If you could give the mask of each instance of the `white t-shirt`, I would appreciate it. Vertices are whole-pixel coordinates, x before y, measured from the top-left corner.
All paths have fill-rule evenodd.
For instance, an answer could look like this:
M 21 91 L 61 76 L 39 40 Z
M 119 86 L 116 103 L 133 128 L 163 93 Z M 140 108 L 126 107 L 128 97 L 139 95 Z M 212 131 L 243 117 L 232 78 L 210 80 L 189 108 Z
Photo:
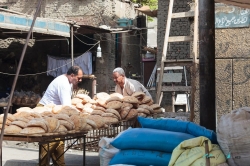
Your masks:
M 125 96 L 130 96 L 135 92 L 143 92 L 148 96 L 152 98 L 150 94 L 146 88 L 139 82 L 136 80 L 130 79 L 125 77 L 125 82 L 123 90 L 119 85 L 116 85 L 115 88 L 115 92 L 119 93 Z
M 72 84 L 70 84 L 68 78 L 67 79 L 66 75 L 60 75 L 51 82 L 48 87 L 45 93 L 39 103 L 43 105 L 46 105 L 52 103 L 58 105 L 71 105 L 72 86 Z

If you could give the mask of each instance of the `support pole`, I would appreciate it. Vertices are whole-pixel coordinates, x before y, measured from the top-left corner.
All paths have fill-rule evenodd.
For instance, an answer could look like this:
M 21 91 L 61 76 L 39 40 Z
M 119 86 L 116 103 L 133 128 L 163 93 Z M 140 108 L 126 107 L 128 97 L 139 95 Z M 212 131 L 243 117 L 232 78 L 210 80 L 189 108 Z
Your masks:
M 30 37 L 32 33 L 33 28 L 37 17 L 40 10 L 41 4 L 43 0 L 39 0 L 36 11 L 34 15 L 34 17 L 29 31 L 27 36 L 25 44 L 23 48 L 21 56 L 19 62 L 18 66 L 14 79 L 10 94 L 10 96 L 7 108 L 4 113 L 3 121 L 3 125 L 1 130 L 0 141 L 0 166 L 2 166 L 2 144 L 4 132 L 7 116 L 8 113 L 10 108 L 11 103 L 15 88 L 20 71 L 24 57 L 26 52 L 27 46 L 29 42 Z
M 209 1 L 207 0 L 200 0 L 199 3 L 199 59 L 200 64 L 199 67 L 199 73 L 200 81 L 199 79 L 200 93 L 200 125 L 212 130 L 216 131 L 216 120 L 215 97 L 215 20 L 214 18 L 215 14 L 214 5 L 215 7 L 214 0 Z
M 72 67 L 74 64 L 74 50 L 73 41 L 74 37 L 73 30 L 73 25 L 71 25 L 71 31 L 70 29 L 71 35 L 71 59 Z
M 96 87 L 97 83 L 96 85 L 96 79 L 93 79 L 92 82 L 92 97 L 93 99 L 96 94 Z

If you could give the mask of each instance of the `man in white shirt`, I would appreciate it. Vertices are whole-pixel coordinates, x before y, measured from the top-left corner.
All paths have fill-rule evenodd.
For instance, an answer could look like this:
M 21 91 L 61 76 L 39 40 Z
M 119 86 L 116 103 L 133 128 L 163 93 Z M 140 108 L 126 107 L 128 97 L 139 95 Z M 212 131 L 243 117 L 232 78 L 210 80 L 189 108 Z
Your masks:
M 56 105 L 71 105 L 72 86 L 76 86 L 78 83 L 82 81 L 83 73 L 82 69 L 78 66 L 73 66 L 68 69 L 67 73 L 59 76 L 52 81 L 49 85 L 42 98 L 37 106 L 43 106 L 52 103 Z M 48 149 L 48 145 L 42 145 L 45 147 L 41 149 L 41 165 L 44 166 L 46 165 L 47 159 L 48 150 L 50 151 L 49 155 L 50 153 L 54 165 L 63 166 L 65 166 L 64 155 L 64 141 L 59 141 L 55 142 L 49 143 L 49 147 Z
M 56 105 L 71 105 L 72 85 L 75 86 L 80 82 L 82 81 L 83 73 L 82 69 L 78 66 L 73 66 L 69 68 L 67 73 L 59 76 L 52 81 L 49 85 L 45 93 L 42 98 L 39 102 L 39 104 L 44 105 L 46 105 L 52 103 Z
M 152 98 L 150 94 L 146 88 L 139 82 L 136 80 L 131 79 L 127 78 L 126 78 L 124 70 L 121 68 L 119 67 L 113 70 L 113 79 L 116 84 L 115 88 L 115 92 L 119 93 L 125 96 L 130 96 L 135 92 L 143 92 L 148 96 Z

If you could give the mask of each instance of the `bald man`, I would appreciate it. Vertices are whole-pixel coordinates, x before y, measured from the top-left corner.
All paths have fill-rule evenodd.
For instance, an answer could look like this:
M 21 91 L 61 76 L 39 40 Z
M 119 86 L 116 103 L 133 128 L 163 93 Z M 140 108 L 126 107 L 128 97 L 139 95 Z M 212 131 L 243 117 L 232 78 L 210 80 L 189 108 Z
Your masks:
M 152 98 L 150 94 L 146 88 L 139 82 L 136 80 L 131 79 L 127 78 L 126 78 L 124 70 L 122 68 L 118 67 L 113 70 L 113 81 L 116 83 L 115 92 L 122 94 L 124 96 L 130 96 L 135 92 L 144 92 L 145 94 L 146 95 Z

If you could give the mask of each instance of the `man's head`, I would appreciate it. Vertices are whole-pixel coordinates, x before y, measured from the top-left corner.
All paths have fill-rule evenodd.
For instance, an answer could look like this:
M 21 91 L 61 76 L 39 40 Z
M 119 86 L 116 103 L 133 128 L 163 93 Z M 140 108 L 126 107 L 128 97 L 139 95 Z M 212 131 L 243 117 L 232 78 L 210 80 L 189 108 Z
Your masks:
M 67 72 L 67 75 L 70 83 L 74 84 L 72 85 L 77 85 L 78 83 L 82 81 L 83 74 L 84 74 L 82 70 L 79 66 L 73 66 L 69 68 Z
M 117 84 L 121 86 L 123 86 L 125 82 L 125 73 L 123 69 L 119 67 L 117 69 L 116 67 L 113 71 L 113 81 Z

